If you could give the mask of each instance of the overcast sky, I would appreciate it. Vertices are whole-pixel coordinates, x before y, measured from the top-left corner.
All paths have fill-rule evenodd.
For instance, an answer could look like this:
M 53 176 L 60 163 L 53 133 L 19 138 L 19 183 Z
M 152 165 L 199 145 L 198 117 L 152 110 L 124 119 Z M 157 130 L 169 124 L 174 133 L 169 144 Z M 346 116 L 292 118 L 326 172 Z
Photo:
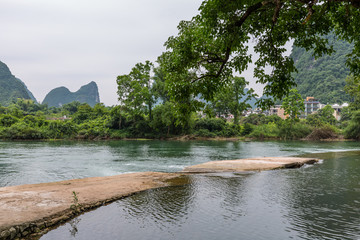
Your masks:
M 73 92 L 93 80 L 98 84 L 101 102 L 107 105 L 117 105 L 116 80 L 117 75 L 128 74 L 136 63 L 149 60 L 154 62 L 165 49 L 163 45 L 170 35 L 177 35 L 177 26 L 180 20 L 189 20 L 196 15 L 202 0 L 80 0 L 1 0 L 0 9 L 0 60 L 8 65 L 13 74 L 24 82 L 40 103 L 49 91 L 57 87 L 64 86 Z

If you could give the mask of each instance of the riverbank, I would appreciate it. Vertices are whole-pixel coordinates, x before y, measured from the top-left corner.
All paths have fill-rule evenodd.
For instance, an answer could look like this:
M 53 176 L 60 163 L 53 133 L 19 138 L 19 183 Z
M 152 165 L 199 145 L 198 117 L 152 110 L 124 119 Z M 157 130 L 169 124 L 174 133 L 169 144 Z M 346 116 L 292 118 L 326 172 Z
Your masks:
M 252 158 L 236 160 L 210 162 L 186 168 L 182 173 L 170 173 L 148 172 L 125 174 L 107 177 L 96 177 L 56 182 L 13 186 L 0 188 L 0 236 L 0 240 L 15 239 L 19 239 L 31 236 L 40 236 L 46 232 L 51 228 L 89 210 L 145 190 L 179 184 L 185 184 L 184 174 L 222 172 L 257 171 L 281 168 L 288 168 L 299 167 L 306 163 L 314 163 L 318 159 L 310 158 L 279 157 L 275 158 Z
M 292 139 L 287 140 L 278 138 L 264 138 L 258 139 L 260 138 L 242 137 L 244 136 L 236 137 L 202 137 L 191 135 L 182 135 L 180 136 L 164 138 L 105 138 L 83 139 L 75 138 L 53 139 L 36 139 L 38 140 L 30 139 L 0 139 L 0 141 L 25 142 L 51 142 L 74 141 L 80 141 L 78 142 L 85 141 L 93 141 L 98 142 L 105 141 L 150 141 L 154 140 L 167 141 L 227 141 L 231 142 L 242 141 L 285 141 L 300 141 L 323 142 L 340 142 L 359 141 L 356 139 L 352 139 L 344 138 L 344 136 L 339 136 L 335 138 L 311 139 L 308 138 Z

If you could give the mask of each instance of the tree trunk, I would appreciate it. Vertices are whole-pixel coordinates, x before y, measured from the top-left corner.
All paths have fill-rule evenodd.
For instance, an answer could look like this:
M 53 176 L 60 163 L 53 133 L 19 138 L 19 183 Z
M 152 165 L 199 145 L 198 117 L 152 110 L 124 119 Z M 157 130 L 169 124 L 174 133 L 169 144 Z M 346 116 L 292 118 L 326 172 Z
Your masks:
M 152 118 L 152 104 L 150 103 L 148 104 L 149 112 L 149 119 L 151 122 Z
M 238 124 L 238 111 L 235 111 L 234 116 L 234 122 L 233 120 L 234 124 L 238 125 L 236 124 Z
M 119 129 L 121 129 L 122 119 L 121 115 L 120 114 L 119 125 Z

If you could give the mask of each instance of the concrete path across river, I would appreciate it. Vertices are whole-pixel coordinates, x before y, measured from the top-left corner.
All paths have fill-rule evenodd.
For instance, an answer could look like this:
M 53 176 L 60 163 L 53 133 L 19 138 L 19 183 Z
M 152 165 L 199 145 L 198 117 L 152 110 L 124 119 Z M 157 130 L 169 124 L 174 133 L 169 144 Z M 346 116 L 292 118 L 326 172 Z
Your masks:
M 223 172 L 256 171 L 283 168 L 299 167 L 306 163 L 314 163 L 319 159 L 311 158 L 281 157 L 272 157 L 268 158 L 254 158 L 235 160 L 231 160 L 210 162 L 185 168 L 181 173 L 163 173 L 149 172 L 125 174 L 115 176 L 78 179 L 58 182 L 13 186 L 0 188 L 0 240 L 19 239 L 34 233 L 41 232 L 49 228 L 74 217 L 80 213 L 105 204 L 144 190 L 166 186 L 176 183 L 178 184 L 181 178 L 185 174 Z
M 307 163 L 312 164 L 318 161 L 318 159 L 314 158 L 285 157 L 260 157 L 258 158 L 253 158 L 234 160 L 214 161 L 192 166 L 186 168 L 181 172 L 188 173 L 202 173 L 225 172 L 230 172 L 253 171 L 258 171 L 275 169 L 282 168 L 292 168 L 299 167 Z
M 0 188 L 0 239 L 20 239 L 34 233 L 43 231 L 50 227 L 70 219 L 83 212 L 130 195 L 134 193 L 154 188 L 168 186 L 171 180 L 177 178 L 180 174 L 172 173 L 141 172 L 143 173 L 134 173 L 105 177 L 96 177 L 56 182 L 5 187 Z M 72 193 L 75 192 L 76 196 Z

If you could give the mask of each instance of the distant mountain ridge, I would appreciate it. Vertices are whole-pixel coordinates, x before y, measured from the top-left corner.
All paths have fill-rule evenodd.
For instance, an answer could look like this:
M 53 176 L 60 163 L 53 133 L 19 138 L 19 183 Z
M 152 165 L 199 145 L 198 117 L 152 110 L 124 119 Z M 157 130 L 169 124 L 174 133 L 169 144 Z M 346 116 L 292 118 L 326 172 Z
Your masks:
M 96 83 L 92 81 L 88 84 L 81 87 L 78 91 L 74 92 L 72 92 L 67 88 L 62 86 L 54 89 L 49 92 L 44 99 L 42 103 L 42 104 L 46 104 L 50 107 L 59 107 L 65 104 L 75 101 L 77 101 L 81 103 L 86 103 L 93 107 L 95 104 L 100 103 L 100 99 L 98 89 L 98 87 Z
M 350 97 L 344 92 L 345 80 L 350 73 L 345 64 L 346 60 L 346 55 L 350 53 L 354 45 L 344 41 L 336 39 L 336 35 L 330 34 L 324 37 L 324 38 L 328 39 L 330 45 L 333 45 L 334 52 L 330 55 L 326 55 L 314 60 L 313 51 L 306 51 L 305 49 L 293 46 L 292 52 L 290 56 L 294 61 L 298 72 L 293 74 L 297 87 L 296 87 L 303 98 L 310 96 L 314 97 L 324 104 L 341 103 L 349 101 Z
M 30 99 L 36 101 L 35 97 L 33 95 L 22 81 L 14 76 L 6 64 L 0 61 L 0 104 L 6 106 L 14 102 L 19 98 L 26 99 Z

